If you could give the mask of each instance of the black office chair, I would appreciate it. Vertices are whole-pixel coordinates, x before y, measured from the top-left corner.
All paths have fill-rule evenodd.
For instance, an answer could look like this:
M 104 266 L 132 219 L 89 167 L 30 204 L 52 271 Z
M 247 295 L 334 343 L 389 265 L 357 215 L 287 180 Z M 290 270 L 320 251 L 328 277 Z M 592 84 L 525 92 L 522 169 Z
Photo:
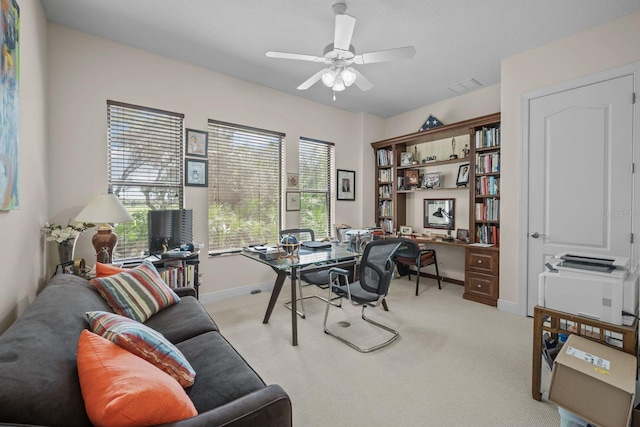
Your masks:
M 384 347 L 399 338 L 399 332 L 389 327 L 365 317 L 365 307 L 377 307 L 388 294 L 394 268 L 394 254 L 402 243 L 402 239 L 383 239 L 369 242 L 366 246 L 359 267 L 359 280 L 354 282 L 349 281 L 347 270 L 334 267 L 330 269 L 331 285 L 328 297 L 330 301 L 332 292 L 342 298 L 347 298 L 353 306 L 362 306 L 362 319 L 392 334 L 391 338 L 384 342 L 367 348 L 363 348 L 346 339 L 335 334 L 327 328 L 327 323 L 329 308 L 332 304 L 328 303 L 325 310 L 324 327 L 325 332 L 360 352 L 367 353 Z
M 298 297 L 297 302 L 300 308 L 297 312 L 302 318 L 306 318 L 304 303 L 304 299 L 316 298 L 326 302 L 325 298 L 318 294 L 303 296 L 302 288 L 310 285 L 314 285 L 324 289 L 328 288 L 330 281 L 328 268 L 335 266 L 339 266 L 347 269 L 355 264 L 354 260 L 347 262 L 335 263 L 327 265 L 326 268 L 319 269 L 319 267 L 325 267 L 316 265 L 300 269 L 297 279 L 298 289 Z M 294 236 L 299 243 L 309 241 L 315 241 L 315 234 L 312 229 L 302 228 L 297 229 L 287 229 L 279 231 L 280 241 L 283 237 L 290 236 Z M 285 307 L 292 310 L 291 300 L 284 302 Z
M 418 296 L 420 275 L 421 268 L 431 265 L 435 265 L 437 279 L 438 281 L 438 288 L 441 289 L 441 279 L 437 262 L 436 251 L 432 249 L 421 249 L 418 243 L 410 239 L 402 239 L 403 243 L 395 254 L 396 262 L 407 267 L 408 275 L 408 279 L 411 280 L 411 266 L 415 266 L 417 271 L 416 272 L 417 277 L 416 282 L 416 290 L 415 295 Z

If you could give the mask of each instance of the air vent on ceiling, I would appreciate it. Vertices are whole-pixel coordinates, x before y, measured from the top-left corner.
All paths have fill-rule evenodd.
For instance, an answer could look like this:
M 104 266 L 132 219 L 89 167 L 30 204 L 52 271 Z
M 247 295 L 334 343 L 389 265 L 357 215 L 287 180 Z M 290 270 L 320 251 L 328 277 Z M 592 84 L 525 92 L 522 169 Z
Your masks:
M 459 94 L 476 89 L 483 85 L 474 79 L 468 79 L 449 86 L 447 88 Z

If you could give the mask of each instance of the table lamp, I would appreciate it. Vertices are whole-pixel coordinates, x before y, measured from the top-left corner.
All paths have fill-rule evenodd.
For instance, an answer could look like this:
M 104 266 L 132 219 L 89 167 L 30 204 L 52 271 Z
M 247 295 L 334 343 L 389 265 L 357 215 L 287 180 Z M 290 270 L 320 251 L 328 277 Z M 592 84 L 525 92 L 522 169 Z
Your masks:
M 132 217 L 127 211 L 118 198 L 113 194 L 99 194 L 78 214 L 74 220 L 78 222 L 84 222 L 98 224 L 103 224 L 98 227 L 97 232 L 92 239 L 92 243 L 96 251 L 97 261 L 103 263 L 111 263 L 113 259 L 113 251 L 117 243 L 117 236 L 110 223 L 119 223 L 133 221 Z
M 446 217 L 447 218 L 449 223 L 448 228 L 448 234 L 441 239 L 444 241 L 452 241 L 454 240 L 452 236 L 453 219 L 453 215 L 450 213 L 448 213 L 440 207 L 439 207 L 437 211 L 433 213 L 434 218 L 435 217 L 440 218 Z

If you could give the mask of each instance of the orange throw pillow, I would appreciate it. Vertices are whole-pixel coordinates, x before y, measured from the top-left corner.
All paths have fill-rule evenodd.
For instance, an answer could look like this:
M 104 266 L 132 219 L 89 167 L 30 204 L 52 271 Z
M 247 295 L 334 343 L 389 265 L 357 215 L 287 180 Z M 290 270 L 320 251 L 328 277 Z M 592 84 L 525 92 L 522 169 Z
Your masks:
M 99 427 L 144 426 L 175 422 L 196 416 L 197 410 L 179 383 L 173 378 L 148 362 L 130 353 L 114 343 L 87 330 L 82 330 L 78 344 L 77 364 L 81 389 L 87 414 L 94 425 Z
M 106 277 L 126 271 L 130 271 L 130 269 L 121 268 L 111 264 L 104 264 L 96 261 L 96 277 L 100 278 L 102 277 Z

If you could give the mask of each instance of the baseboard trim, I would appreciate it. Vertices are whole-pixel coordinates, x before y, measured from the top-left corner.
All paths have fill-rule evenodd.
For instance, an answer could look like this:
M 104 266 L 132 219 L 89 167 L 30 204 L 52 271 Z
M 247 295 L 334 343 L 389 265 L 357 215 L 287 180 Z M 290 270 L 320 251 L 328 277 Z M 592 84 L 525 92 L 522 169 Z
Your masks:
M 246 295 L 253 293 L 257 291 L 261 292 L 272 291 L 275 282 L 264 282 L 230 289 L 202 294 L 199 297 L 200 302 L 204 304 Z

